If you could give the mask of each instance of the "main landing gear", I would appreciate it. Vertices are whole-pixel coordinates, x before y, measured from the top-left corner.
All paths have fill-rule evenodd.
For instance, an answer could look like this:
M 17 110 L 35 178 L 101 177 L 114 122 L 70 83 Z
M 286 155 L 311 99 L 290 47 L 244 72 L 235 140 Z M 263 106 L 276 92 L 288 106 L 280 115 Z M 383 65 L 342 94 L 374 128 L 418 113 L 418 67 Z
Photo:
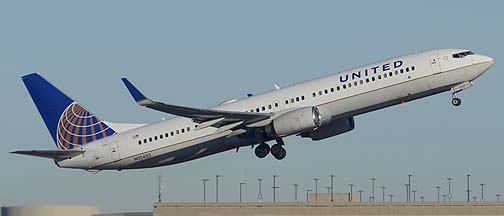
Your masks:
M 282 139 L 281 138 L 277 139 L 276 138 L 277 144 L 272 145 L 270 149 L 269 144 L 263 143 L 262 143 L 255 148 L 255 153 L 258 158 L 263 158 L 267 156 L 270 152 L 277 160 L 281 160 L 285 158 L 286 156 L 286 151 L 284 147 L 283 148 L 284 143 Z

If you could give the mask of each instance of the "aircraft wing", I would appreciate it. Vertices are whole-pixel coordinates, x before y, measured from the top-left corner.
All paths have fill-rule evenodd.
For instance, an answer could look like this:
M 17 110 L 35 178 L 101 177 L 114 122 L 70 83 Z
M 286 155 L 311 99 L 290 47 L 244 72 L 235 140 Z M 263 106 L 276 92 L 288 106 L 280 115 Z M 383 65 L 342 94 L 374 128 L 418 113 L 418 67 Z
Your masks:
M 18 151 L 11 152 L 11 153 L 15 154 L 19 154 L 32 156 L 39 157 L 47 158 L 51 159 L 58 160 L 68 159 L 79 155 L 84 153 L 84 151 L 76 150 L 22 150 Z
M 211 126 L 221 127 L 220 126 L 238 122 L 242 122 L 245 124 L 249 124 L 261 121 L 270 118 L 272 114 L 264 113 L 258 113 L 242 112 L 219 110 L 196 108 L 187 107 L 167 104 L 160 102 L 154 101 L 146 97 L 129 81 L 125 78 L 121 78 L 123 82 L 134 99 L 139 105 L 163 112 L 179 116 L 190 118 L 197 123 L 202 123 L 211 121 L 216 120 Z

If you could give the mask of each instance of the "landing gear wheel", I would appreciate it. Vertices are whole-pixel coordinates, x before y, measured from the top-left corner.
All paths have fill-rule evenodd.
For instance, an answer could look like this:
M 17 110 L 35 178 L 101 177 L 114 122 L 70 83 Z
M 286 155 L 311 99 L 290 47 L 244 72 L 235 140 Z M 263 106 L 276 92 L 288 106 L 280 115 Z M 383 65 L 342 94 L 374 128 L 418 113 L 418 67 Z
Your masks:
M 281 160 L 285 158 L 286 156 L 286 152 L 285 148 L 283 148 L 280 144 L 276 144 L 271 147 L 271 153 L 277 160 Z
M 268 144 L 263 143 L 259 145 L 255 148 L 255 155 L 259 158 L 263 158 L 267 156 L 270 152 L 270 148 Z
M 452 101 L 452 105 L 455 106 L 460 106 L 461 104 L 461 99 L 459 98 L 453 98 Z

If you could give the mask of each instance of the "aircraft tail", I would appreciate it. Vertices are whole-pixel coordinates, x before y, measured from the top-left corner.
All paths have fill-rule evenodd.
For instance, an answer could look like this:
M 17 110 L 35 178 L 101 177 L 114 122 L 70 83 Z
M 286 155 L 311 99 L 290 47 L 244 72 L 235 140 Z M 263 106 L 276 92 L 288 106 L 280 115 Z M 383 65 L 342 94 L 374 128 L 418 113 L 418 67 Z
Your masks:
M 43 120 L 51 135 L 58 149 L 65 150 L 73 149 L 99 139 L 116 134 L 117 132 L 103 121 L 85 109 L 77 102 L 67 96 L 37 73 L 33 73 L 21 77 Z

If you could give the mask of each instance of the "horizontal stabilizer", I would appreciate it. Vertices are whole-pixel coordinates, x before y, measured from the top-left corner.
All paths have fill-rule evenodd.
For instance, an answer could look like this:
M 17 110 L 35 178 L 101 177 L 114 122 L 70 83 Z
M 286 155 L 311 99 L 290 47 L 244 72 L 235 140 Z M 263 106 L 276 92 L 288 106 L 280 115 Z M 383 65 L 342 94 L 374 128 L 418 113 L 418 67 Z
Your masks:
M 57 160 L 62 160 L 71 158 L 79 155 L 84 153 L 86 151 L 74 150 L 20 150 L 22 151 L 18 151 L 10 152 L 14 154 L 19 154 L 38 157 L 47 158 Z

